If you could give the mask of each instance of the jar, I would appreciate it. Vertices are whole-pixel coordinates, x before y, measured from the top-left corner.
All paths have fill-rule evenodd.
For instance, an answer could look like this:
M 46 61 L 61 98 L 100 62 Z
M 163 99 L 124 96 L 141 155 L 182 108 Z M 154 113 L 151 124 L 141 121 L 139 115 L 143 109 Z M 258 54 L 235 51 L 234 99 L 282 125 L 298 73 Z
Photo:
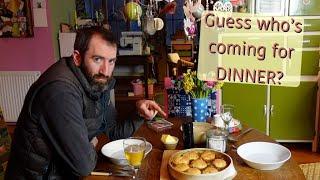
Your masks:
M 207 134 L 206 147 L 212 149 L 213 149 L 220 152 L 225 152 L 226 150 L 227 143 L 228 131 L 227 131 L 223 129 L 211 129 L 207 131 L 206 136 Z

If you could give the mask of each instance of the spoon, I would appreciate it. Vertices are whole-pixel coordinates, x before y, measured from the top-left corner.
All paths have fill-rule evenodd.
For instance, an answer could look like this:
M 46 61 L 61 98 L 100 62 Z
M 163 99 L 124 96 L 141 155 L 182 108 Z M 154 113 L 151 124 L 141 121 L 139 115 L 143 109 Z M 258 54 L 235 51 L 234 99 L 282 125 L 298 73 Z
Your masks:
M 228 140 L 236 142 L 237 141 L 241 138 L 240 137 L 249 132 L 252 130 L 253 130 L 253 128 L 249 128 L 247 129 L 239 134 L 239 135 L 235 137 L 233 136 L 228 136 Z

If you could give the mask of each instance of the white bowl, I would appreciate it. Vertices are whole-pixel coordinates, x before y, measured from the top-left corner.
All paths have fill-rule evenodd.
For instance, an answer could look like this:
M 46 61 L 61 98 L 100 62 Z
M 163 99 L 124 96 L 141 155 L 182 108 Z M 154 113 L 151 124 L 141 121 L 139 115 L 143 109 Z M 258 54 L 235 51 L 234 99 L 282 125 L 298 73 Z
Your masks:
M 265 170 L 273 170 L 278 168 L 282 166 L 286 161 L 290 159 L 291 155 L 291 154 L 290 150 L 283 146 L 275 143 L 263 142 L 249 142 L 251 143 L 242 144 L 237 150 L 238 155 L 251 167 L 256 169 Z
M 108 143 L 103 146 L 101 150 L 102 154 L 108 158 L 112 163 L 119 165 L 128 165 L 127 161 L 124 155 L 123 140 L 125 139 L 122 139 L 114 141 Z M 146 141 L 146 145 L 145 156 L 152 150 L 152 144 Z M 134 141 L 134 139 L 131 140 Z

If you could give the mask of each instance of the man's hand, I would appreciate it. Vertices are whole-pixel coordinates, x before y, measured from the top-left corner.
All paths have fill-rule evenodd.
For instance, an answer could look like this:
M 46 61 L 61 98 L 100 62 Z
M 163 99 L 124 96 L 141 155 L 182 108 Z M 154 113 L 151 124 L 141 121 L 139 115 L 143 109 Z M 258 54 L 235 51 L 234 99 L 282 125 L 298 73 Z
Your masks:
M 151 120 L 156 112 L 160 113 L 161 116 L 165 118 L 166 116 L 166 114 L 155 101 L 147 100 L 140 100 L 136 102 L 136 107 L 140 115 L 146 119 Z
M 96 147 L 98 143 L 98 139 L 95 137 L 89 142 L 95 147 Z

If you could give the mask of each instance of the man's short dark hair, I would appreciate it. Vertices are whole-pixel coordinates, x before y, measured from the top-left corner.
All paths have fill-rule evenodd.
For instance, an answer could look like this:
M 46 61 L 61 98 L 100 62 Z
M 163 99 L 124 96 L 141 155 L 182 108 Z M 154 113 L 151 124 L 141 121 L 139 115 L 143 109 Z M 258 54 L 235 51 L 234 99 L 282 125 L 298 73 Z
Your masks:
M 84 56 L 88 48 L 90 41 L 94 35 L 98 35 L 99 36 L 108 43 L 113 46 L 116 46 L 117 43 L 111 31 L 107 30 L 102 27 L 86 27 L 88 28 L 84 28 L 77 31 L 77 33 L 74 45 L 74 50 L 80 51 L 79 52 L 82 58 L 84 58 Z

